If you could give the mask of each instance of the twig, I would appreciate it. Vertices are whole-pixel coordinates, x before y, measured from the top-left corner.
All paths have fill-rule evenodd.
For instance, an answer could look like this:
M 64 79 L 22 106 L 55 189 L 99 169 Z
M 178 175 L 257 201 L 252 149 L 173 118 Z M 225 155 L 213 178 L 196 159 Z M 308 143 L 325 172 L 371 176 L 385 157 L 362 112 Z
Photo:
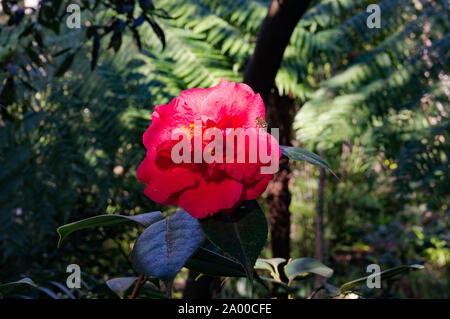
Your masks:
M 309 297 L 307 297 L 307 299 L 311 299 L 314 298 L 315 295 L 321 290 L 325 288 L 323 285 L 315 289 Z
M 130 299 L 135 299 L 138 293 L 141 286 L 145 283 L 145 279 L 143 274 L 140 274 L 134 288 L 131 297 L 130 295 Z

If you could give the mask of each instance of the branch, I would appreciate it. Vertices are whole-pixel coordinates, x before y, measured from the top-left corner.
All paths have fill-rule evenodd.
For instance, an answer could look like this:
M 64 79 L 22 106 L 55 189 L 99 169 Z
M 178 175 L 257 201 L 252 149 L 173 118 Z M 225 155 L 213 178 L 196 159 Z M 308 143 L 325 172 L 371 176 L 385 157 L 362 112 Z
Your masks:
M 280 66 L 285 49 L 288 44 L 293 31 L 298 22 L 310 4 L 311 0 L 273 0 L 271 4 L 267 15 L 261 26 L 258 36 L 255 49 L 246 68 L 244 76 L 244 83 L 248 84 L 256 92 L 260 94 L 266 104 L 271 89 L 274 84 L 275 77 Z

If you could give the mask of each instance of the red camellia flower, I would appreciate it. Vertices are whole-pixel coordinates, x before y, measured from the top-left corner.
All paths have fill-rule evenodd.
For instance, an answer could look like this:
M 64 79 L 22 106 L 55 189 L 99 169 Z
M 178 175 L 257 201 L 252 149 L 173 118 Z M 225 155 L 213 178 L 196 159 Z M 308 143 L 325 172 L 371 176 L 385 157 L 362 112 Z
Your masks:
M 180 206 L 195 218 L 203 218 L 216 213 L 230 213 L 243 201 L 257 198 L 263 193 L 278 167 L 278 161 L 281 155 L 279 145 L 275 138 L 264 130 L 265 109 L 263 101 L 249 86 L 232 82 L 222 79 L 219 85 L 206 89 L 195 88 L 184 91 L 167 105 L 157 105 L 152 115 L 152 123 L 143 136 L 143 141 L 147 151 L 146 157 L 137 170 L 137 179 L 146 184 L 145 195 L 159 204 Z M 206 148 L 213 138 L 207 141 L 204 132 L 210 128 L 222 135 L 224 145 L 228 143 L 227 137 L 236 142 L 232 152 L 225 151 L 226 145 L 223 150 L 216 148 Z M 188 141 L 190 147 L 184 149 L 180 154 L 193 161 L 178 162 L 173 159 L 174 146 L 179 143 L 181 134 L 183 141 Z M 251 156 L 261 151 L 261 145 L 266 146 L 266 152 L 271 159 L 270 164 L 258 157 L 256 161 L 250 161 Z M 206 153 L 213 156 L 213 160 L 199 162 L 193 159 L 196 151 L 202 154 Z M 233 129 L 241 129 L 248 134 L 241 140 L 230 135 L 234 133 Z M 273 164 L 274 159 L 276 163 L 276 170 L 263 173 L 262 169 Z M 244 154 L 245 162 L 237 160 L 238 154 Z M 196 143 L 196 136 L 204 139 Z M 178 138 L 173 138 L 174 132 L 178 132 Z M 257 138 L 250 143 L 252 136 Z M 193 154 L 188 153 L 193 150 Z

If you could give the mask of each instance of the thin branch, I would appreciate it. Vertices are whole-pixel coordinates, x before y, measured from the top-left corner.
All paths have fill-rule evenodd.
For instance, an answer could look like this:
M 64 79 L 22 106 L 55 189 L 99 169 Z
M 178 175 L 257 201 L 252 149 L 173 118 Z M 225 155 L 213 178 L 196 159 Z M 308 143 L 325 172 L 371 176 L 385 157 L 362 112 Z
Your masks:
M 140 274 L 136 283 L 131 296 L 130 295 L 130 299 L 135 299 L 141 287 L 145 282 L 145 278 L 143 274 Z

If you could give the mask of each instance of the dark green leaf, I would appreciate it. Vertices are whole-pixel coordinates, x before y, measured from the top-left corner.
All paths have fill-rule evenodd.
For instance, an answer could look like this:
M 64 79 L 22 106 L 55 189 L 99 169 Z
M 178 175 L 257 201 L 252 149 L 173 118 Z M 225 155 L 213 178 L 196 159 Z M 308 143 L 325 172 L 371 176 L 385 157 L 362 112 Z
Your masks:
M 146 19 L 147 21 L 151 26 L 153 30 L 162 43 L 163 49 L 164 50 L 166 44 L 164 31 L 161 28 L 156 22 L 156 21 L 151 18 L 146 16 Z
M 290 159 L 302 161 L 306 161 L 314 165 L 320 166 L 328 169 L 330 168 L 326 161 L 316 154 L 300 148 L 293 147 L 280 145 L 280 147 L 282 154 L 283 155 Z
M 100 44 L 101 37 L 100 36 L 96 28 L 94 35 L 93 45 L 92 50 L 91 69 L 92 70 L 94 70 L 97 64 L 99 56 Z
M 204 247 L 200 247 L 197 251 L 187 262 L 184 266 L 190 269 L 203 274 L 214 276 L 241 277 L 245 277 L 246 273 L 240 264 L 225 256 L 217 252 Z
M 6 82 L 0 93 L 0 105 L 8 106 L 14 103 L 16 98 L 16 87 L 14 79 L 12 76 L 11 76 L 6 79 Z
M 138 223 L 146 227 L 156 222 L 161 220 L 163 218 L 161 212 L 157 211 L 133 216 L 126 216 L 122 215 L 108 214 L 96 216 L 79 221 L 64 225 L 58 228 L 57 231 L 60 237 L 59 239 L 58 246 L 59 247 L 64 239 L 70 234 L 75 231 L 83 229 L 96 227 L 103 226 L 109 226 L 119 224 L 129 223 L 130 221 Z
M 268 229 L 265 217 L 261 209 L 256 200 L 244 202 L 233 214 L 227 215 L 217 215 L 203 219 L 200 222 L 203 231 L 209 240 L 220 249 L 234 258 L 243 266 L 246 271 L 249 278 L 253 279 L 253 267 L 260 253 L 266 242 Z
M 373 273 L 369 275 L 343 284 L 340 288 L 341 293 L 344 293 L 361 286 L 366 284 L 368 278 L 378 275 L 382 277 L 379 279 L 384 280 L 390 278 L 407 271 L 411 269 L 423 269 L 424 267 L 418 264 L 412 265 L 404 265 L 392 268 L 382 271 L 379 273 Z
M 158 222 L 153 224 L 144 231 L 137 240 L 134 246 L 132 256 L 133 264 L 134 268 L 138 273 L 159 278 L 166 281 L 172 280 L 190 258 L 201 245 L 205 239 L 197 219 L 193 218 L 185 210 L 179 210 L 174 214 Z
M 36 287 L 36 284 L 29 278 L 23 278 L 23 279 L 13 282 L 6 283 L 2 284 L 0 284 L 0 293 L 7 293 L 9 290 L 18 286 L 25 285 Z
M 69 48 L 65 48 L 61 50 L 60 50 L 53 54 L 53 56 L 54 58 L 59 56 L 69 51 L 70 49 L 71 51 L 71 47 L 67 47 Z
M 141 8 L 144 12 L 148 9 L 154 9 L 153 1 L 151 0 L 139 0 L 139 4 Z
M 113 48 L 116 53 L 120 48 L 122 43 L 122 31 L 119 20 L 117 20 L 113 23 L 113 27 L 112 25 L 114 31 L 112 36 L 110 40 L 110 44 L 109 44 L 108 48 Z
M 60 77 L 61 76 L 69 69 L 73 62 L 75 55 L 74 53 L 71 53 L 67 55 L 61 64 L 56 71 L 55 74 L 56 77 Z
M 285 267 L 285 274 L 291 282 L 295 277 L 304 275 L 312 273 L 328 278 L 332 276 L 333 270 L 315 259 L 306 257 L 307 258 L 301 258 L 295 259 L 288 263 Z

